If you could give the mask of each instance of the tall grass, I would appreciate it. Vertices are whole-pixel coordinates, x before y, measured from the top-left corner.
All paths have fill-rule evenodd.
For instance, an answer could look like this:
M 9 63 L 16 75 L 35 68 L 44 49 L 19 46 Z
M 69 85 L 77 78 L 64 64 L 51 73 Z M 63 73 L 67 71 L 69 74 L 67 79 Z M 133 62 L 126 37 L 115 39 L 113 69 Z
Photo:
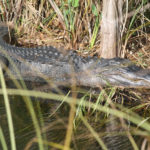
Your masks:
M 138 125 L 138 129 L 139 127 L 143 129 L 144 129 L 143 133 L 142 132 L 142 130 L 138 130 L 141 132 L 138 133 L 143 134 L 147 131 L 147 135 L 150 130 L 150 123 L 148 123 L 148 121 L 141 117 L 131 111 L 128 110 L 130 109 L 125 109 L 123 113 L 123 111 L 115 110 L 117 109 L 112 109 L 107 106 L 103 106 L 99 104 L 98 105 L 94 103 L 85 101 L 83 105 L 83 107 L 87 107 L 86 108 L 90 107 L 91 109 L 95 109 L 100 112 L 109 113 L 118 117 L 123 118 L 124 118 L 137 125 Z M 7 89 L 8 96 L 9 95 L 18 95 L 27 96 L 40 97 L 44 99 L 44 98 L 48 99 L 52 99 L 58 101 L 64 100 L 68 103 L 72 103 L 73 102 L 73 98 L 69 97 L 66 98 L 64 95 L 60 95 L 51 93 L 47 93 L 35 91 L 24 90 L 18 89 Z M 96 140 L 98 138 L 97 136 L 92 129 L 92 128 L 89 127 L 89 124 L 87 124 L 88 129 L 90 128 L 91 132 L 94 133 L 93 137 L 94 136 L 96 136 Z M 75 97 L 76 103 L 78 106 L 80 103 L 80 99 L 76 99 Z M 3 90 L 0 90 L 0 94 L 4 93 L 3 92 Z M 86 123 L 85 120 L 82 121 L 85 123 Z M 84 119 L 82 115 L 82 117 L 80 118 Z M 137 133 L 139 132 L 135 133 L 135 134 L 139 134 Z M 40 132 L 40 131 L 41 130 L 37 131 Z M 33 120 L 34 122 L 34 117 Z M 100 138 L 99 140 L 101 140 Z
M 1 127 L 0 128 L 0 139 L 3 150 L 8 150 L 5 138 Z
M 4 76 L 2 70 L 2 68 L 0 68 L 0 76 L 1 74 L 0 78 L 2 89 L 2 93 L 4 97 L 5 106 L 6 110 L 8 123 L 10 135 L 11 144 L 11 148 L 12 150 L 16 150 L 16 145 L 15 138 L 14 129 L 11 112 L 9 101 L 6 87 Z M 4 145 L 5 145 L 4 138 L 2 142 L 3 144 Z
M 101 17 L 102 3 L 100 0 L 93 1 L 89 0 L 81 1 L 77 0 L 55 1 L 51 0 L 47 1 L 27 1 L 23 3 L 21 0 L 12 2 L 4 0 L 4 1 L 0 3 L 0 11 L 2 20 L 12 21 L 16 30 L 17 36 L 20 37 L 20 42 L 26 44 L 31 42 L 31 45 L 42 44 L 49 45 L 53 44 L 54 46 L 59 47 L 58 44 L 62 45 L 66 45 L 66 48 L 72 48 L 80 50 L 94 49 L 99 47 L 100 43 L 100 38 L 99 33 Z M 126 47 L 129 37 L 134 36 L 133 29 L 138 28 L 138 31 L 139 34 L 142 29 L 137 27 L 141 24 L 139 24 L 139 19 L 142 24 L 149 18 L 142 13 L 142 9 L 147 9 L 150 7 L 144 7 L 148 2 L 148 0 L 141 0 L 137 3 L 136 1 L 132 0 L 128 3 L 127 9 L 130 13 L 129 14 L 130 19 L 126 18 L 126 24 L 129 25 L 125 27 L 125 23 L 123 29 L 125 37 L 125 42 L 123 39 L 124 47 Z M 50 40 L 45 40 L 44 36 Z M 21 36 L 26 35 L 24 38 Z M 26 40 L 31 39 L 32 36 L 32 40 Z M 145 27 L 143 24 L 143 28 Z M 39 35 L 37 38 L 37 34 Z
M 58 94 L 42 92 L 32 90 L 28 90 L 23 82 L 20 83 L 13 79 L 13 81 L 18 89 L 10 89 L 6 87 L 2 71 L 0 70 L 1 85 L 0 94 L 4 96 L 9 128 L 10 132 L 11 148 L 15 150 L 16 148 L 15 134 L 13 124 L 12 116 L 8 96 L 17 95 L 24 97 L 24 101 L 30 113 L 34 126 L 37 137 L 26 146 L 26 150 L 30 149 L 33 143 L 31 142 L 37 142 L 40 150 L 44 150 L 45 145 L 60 149 L 71 149 L 72 140 L 73 134 L 78 127 L 78 121 L 80 120 L 85 126 L 103 149 L 107 149 L 107 147 L 103 141 L 102 136 L 97 133 L 91 125 L 88 117 L 95 116 L 103 113 L 105 117 L 111 115 L 128 120 L 137 126 L 136 130 L 130 131 L 131 135 L 139 135 L 149 137 L 150 127 L 149 118 L 145 118 L 140 116 L 133 111 L 144 108 L 149 105 L 149 102 L 130 109 L 126 109 L 121 105 L 117 104 L 114 106 L 111 101 L 117 93 L 116 88 L 110 88 L 107 92 L 107 89 L 102 89 L 100 94 L 96 97 L 90 99 L 96 99 L 95 102 L 90 102 L 89 93 L 85 93 L 80 99 L 75 95 L 71 97 L 67 95 Z M 57 43 L 62 43 L 68 48 L 74 48 L 80 51 L 83 50 L 87 53 L 91 52 L 84 49 L 94 49 L 98 47 L 100 42 L 99 37 L 99 33 L 101 17 L 102 2 L 99 0 L 94 1 L 90 0 L 81 1 L 77 0 L 53 1 L 54 0 L 44 1 L 26 1 L 24 2 L 20 0 L 12 1 L 5 1 L 0 1 L 0 14 L 1 20 L 13 23 L 17 36 L 24 41 L 26 39 L 34 39 L 34 41 L 27 41 L 34 45 L 38 44 L 35 39 L 35 37 L 40 37 L 39 39 L 46 45 L 51 44 L 60 45 Z M 45 126 L 43 117 L 43 122 L 40 122 L 35 111 L 30 97 L 33 97 L 57 101 L 61 102 L 60 107 L 65 102 L 71 106 L 69 120 L 67 126 L 67 131 L 64 144 L 49 141 L 43 137 L 42 127 Z M 125 29 L 124 43 L 125 47 L 132 36 L 136 36 L 137 33 L 142 35 L 144 26 L 146 29 L 150 22 L 148 17 L 143 14 L 139 16 L 138 10 L 149 1 L 147 0 L 142 0 L 137 2 L 133 0 L 130 0 L 128 8 L 131 11 L 136 11 L 131 20 L 127 20 L 127 26 L 124 27 Z M 4 150 L 8 149 L 4 134 L 0 123 L 0 141 Z M 137 149 L 136 143 L 130 135 L 129 136 L 130 140 L 134 148 Z M 50 41 L 44 39 L 44 35 L 47 39 L 51 35 Z M 139 22 L 143 22 L 142 17 L 145 23 L 141 25 Z M 51 39 L 56 42 L 53 44 Z M 121 99 L 125 101 L 122 95 Z M 60 108 L 58 107 L 54 113 Z

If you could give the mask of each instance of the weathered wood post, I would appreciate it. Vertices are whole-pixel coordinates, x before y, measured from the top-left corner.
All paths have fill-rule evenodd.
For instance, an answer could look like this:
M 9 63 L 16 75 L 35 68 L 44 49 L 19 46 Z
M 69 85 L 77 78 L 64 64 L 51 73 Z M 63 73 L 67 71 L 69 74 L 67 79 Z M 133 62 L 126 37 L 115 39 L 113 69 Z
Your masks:
M 122 14 L 123 0 L 103 0 L 102 20 L 101 29 L 101 46 L 99 52 L 100 56 L 104 58 L 109 58 L 120 57 L 121 55 L 121 31 L 123 16 Z

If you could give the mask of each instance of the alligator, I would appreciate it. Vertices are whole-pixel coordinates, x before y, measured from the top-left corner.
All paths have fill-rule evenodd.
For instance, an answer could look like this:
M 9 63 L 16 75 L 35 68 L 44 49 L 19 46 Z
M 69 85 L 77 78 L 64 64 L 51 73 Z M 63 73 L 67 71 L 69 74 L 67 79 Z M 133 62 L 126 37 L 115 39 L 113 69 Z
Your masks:
M 6 79 L 14 79 L 27 81 L 38 82 L 45 82 L 50 81 L 57 85 L 67 85 L 75 84 L 78 86 L 99 87 L 108 86 L 112 86 L 130 88 L 150 88 L 150 69 L 143 69 L 137 66 L 128 59 L 119 58 L 107 59 L 101 58 L 100 60 L 97 56 L 91 57 L 83 57 L 78 55 L 75 51 L 71 50 L 57 49 L 51 46 L 39 47 L 31 48 L 17 47 L 16 45 L 12 45 L 8 42 L 6 42 L 5 37 L 8 36 L 8 30 L 7 26 L 0 25 L 0 64 L 3 70 Z M 109 150 L 114 149 L 121 149 L 125 147 L 128 149 L 132 149 L 132 146 L 129 141 L 127 137 L 123 136 L 111 136 L 109 133 L 104 139 L 107 143 Z M 110 120 L 110 122 L 106 127 L 106 131 L 110 131 L 121 132 L 122 128 L 115 128 L 117 120 L 113 121 Z M 110 115 L 110 119 L 113 117 Z M 120 142 L 120 138 L 122 139 Z
M 150 88 L 150 69 L 144 69 L 136 65 L 129 60 L 128 59 L 118 58 L 109 59 L 99 58 L 97 56 L 91 57 L 92 56 L 87 57 L 83 57 L 79 55 L 75 51 L 71 50 L 58 49 L 51 46 L 47 46 L 31 48 L 20 47 L 13 45 L 6 41 L 4 37 L 8 35 L 8 30 L 7 26 L 1 25 L 0 28 L 0 63 L 4 72 L 6 79 L 14 79 L 28 81 L 40 82 L 44 82 L 49 81 L 59 85 L 69 85 L 73 83 L 79 86 L 98 87 L 110 85 L 111 86 L 133 88 Z

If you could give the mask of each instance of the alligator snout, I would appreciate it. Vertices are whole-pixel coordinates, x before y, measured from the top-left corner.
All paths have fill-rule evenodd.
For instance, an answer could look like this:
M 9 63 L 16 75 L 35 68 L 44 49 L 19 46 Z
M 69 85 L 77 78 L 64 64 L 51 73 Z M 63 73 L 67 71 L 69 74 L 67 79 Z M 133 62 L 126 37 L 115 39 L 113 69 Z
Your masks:
M 110 69 L 105 72 L 102 73 L 102 75 L 105 79 L 110 85 L 113 85 L 121 87 L 136 88 L 150 88 L 150 69 L 142 69 L 142 68 L 132 64 L 133 65 L 131 65 L 124 67 L 119 67 Z

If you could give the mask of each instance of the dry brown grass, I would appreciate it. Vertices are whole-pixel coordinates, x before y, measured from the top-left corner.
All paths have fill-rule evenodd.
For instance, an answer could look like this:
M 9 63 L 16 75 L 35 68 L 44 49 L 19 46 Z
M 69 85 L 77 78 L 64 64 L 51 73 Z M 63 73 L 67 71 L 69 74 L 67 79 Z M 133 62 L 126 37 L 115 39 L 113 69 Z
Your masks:
M 96 51 L 100 46 L 100 35 L 98 31 L 96 34 L 96 38 L 94 46 L 90 46 L 93 37 L 92 37 L 97 17 L 101 18 L 100 17 L 102 8 L 102 2 L 98 0 L 92 3 L 92 0 L 86 1 L 79 1 L 79 7 L 74 7 L 66 1 L 61 2 L 57 0 L 55 1 L 50 0 L 48 1 L 41 1 L 41 4 L 38 0 L 32 1 L 20 1 L 8 1 L 0 2 L 0 6 L 1 20 L 11 21 L 16 31 L 16 35 L 18 42 L 22 45 L 28 46 L 45 45 L 51 45 L 58 48 L 71 49 L 75 49 L 83 54 L 90 55 L 88 54 L 94 55 Z M 129 39 L 125 39 L 125 45 L 123 43 L 123 47 L 125 50 L 125 55 L 129 58 L 137 61 L 137 58 L 141 66 L 143 66 L 141 60 L 144 56 L 145 63 L 149 63 L 149 56 L 148 52 L 149 46 L 149 26 L 143 26 L 130 36 Z M 124 35 L 129 32 L 139 27 L 144 23 L 149 21 L 149 17 L 148 13 L 143 14 L 142 7 L 140 10 L 141 12 L 135 16 L 135 20 L 130 30 L 127 28 L 130 23 L 130 18 L 127 19 L 126 27 Z M 132 17 L 141 3 L 133 0 L 129 2 L 128 8 L 130 12 L 128 16 Z M 143 9 L 148 9 L 150 4 L 147 4 Z M 100 15 L 96 16 L 95 12 Z M 74 22 L 73 27 L 72 26 L 72 21 Z M 136 54 L 134 49 L 132 48 L 136 49 Z M 138 48 L 136 43 L 138 43 Z M 98 30 L 100 30 L 98 26 Z M 142 58 L 140 57 L 142 54 Z M 126 46 L 128 42 L 127 47 Z

